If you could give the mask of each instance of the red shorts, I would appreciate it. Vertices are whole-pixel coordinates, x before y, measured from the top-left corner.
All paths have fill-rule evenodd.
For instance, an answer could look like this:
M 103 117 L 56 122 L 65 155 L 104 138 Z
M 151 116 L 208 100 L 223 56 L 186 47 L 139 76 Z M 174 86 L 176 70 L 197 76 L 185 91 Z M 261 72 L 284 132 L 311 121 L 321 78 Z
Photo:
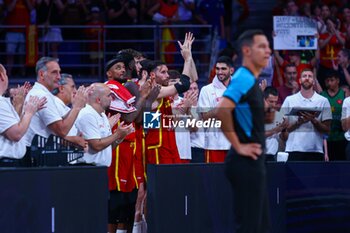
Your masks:
M 185 164 L 189 164 L 191 160 L 189 159 L 180 159 L 180 163 Z
M 128 141 L 124 141 L 118 145 L 118 147 L 113 150 L 112 155 L 112 161 L 111 165 L 108 169 L 109 185 L 109 190 L 116 190 L 124 192 L 129 192 L 134 189 L 136 185 L 135 181 L 136 179 L 134 171 L 134 165 L 135 143 Z
M 177 164 L 181 163 L 181 161 L 177 151 L 170 151 L 167 149 L 163 147 L 159 147 L 161 148 L 147 149 L 146 156 L 147 154 L 147 163 L 150 164 Z
M 205 150 L 205 163 L 220 163 L 225 161 L 226 156 L 228 152 L 228 150 Z

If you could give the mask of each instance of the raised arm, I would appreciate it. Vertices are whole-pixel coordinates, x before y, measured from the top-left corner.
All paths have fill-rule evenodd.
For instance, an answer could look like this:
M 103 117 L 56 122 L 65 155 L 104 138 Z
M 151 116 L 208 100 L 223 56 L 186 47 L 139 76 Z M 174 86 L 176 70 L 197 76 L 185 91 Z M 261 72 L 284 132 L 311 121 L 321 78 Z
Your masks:
M 194 42 L 195 38 L 194 38 L 192 33 L 188 32 L 190 33 L 186 33 L 184 43 L 178 42 L 179 45 L 181 50 L 181 54 L 184 59 L 184 65 L 182 73 L 184 75 L 180 77 L 181 86 L 181 90 L 179 92 L 179 90 L 175 85 L 171 85 L 166 87 L 162 86 L 159 93 L 158 98 L 162 98 L 170 96 L 172 96 L 179 93 L 180 94 L 187 91 L 190 87 L 190 83 L 198 80 L 198 76 L 195 64 L 193 59 L 191 50 L 192 48 L 192 43 Z M 190 80 L 187 79 L 189 78 Z

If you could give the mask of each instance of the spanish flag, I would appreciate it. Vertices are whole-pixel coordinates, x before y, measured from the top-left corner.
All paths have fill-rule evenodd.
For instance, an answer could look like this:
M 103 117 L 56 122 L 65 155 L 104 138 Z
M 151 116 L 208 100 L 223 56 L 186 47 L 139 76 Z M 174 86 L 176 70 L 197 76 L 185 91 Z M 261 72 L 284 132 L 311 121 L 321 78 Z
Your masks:
M 173 64 L 175 60 L 174 58 L 174 54 L 177 50 L 174 39 L 175 38 L 173 33 L 170 28 L 164 28 L 162 32 L 161 54 L 161 61 L 165 62 L 167 64 Z

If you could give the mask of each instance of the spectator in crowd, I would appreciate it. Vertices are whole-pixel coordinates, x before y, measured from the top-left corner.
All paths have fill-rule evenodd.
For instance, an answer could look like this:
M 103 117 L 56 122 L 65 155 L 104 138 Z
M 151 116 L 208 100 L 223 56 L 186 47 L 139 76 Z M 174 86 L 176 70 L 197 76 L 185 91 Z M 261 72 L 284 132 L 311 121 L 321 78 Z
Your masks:
M 283 103 L 281 110 L 286 116 L 291 112 L 293 108 L 308 108 L 310 111 L 301 111 L 296 115 L 288 116 L 289 127 L 288 128 L 289 135 L 286 144 L 286 150 L 289 154 L 288 160 L 295 161 L 320 161 L 325 160 L 323 149 L 323 135 L 329 133 L 332 118 L 330 105 L 327 99 L 314 91 L 315 79 L 313 72 L 311 69 L 306 69 L 302 71 L 300 80 L 301 88 L 299 92 L 291 96 L 288 96 Z
M 311 3 L 309 2 L 306 2 L 302 3 L 300 12 L 301 16 L 304 16 L 309 18 L 313 18 L 311 6 Z
M 148 12 L 152 7 L 158 3 L 158 0 L 142 0 L 144 1 L 140 1 L 140 23 L 143 24 L 147 24 L 152 23 L 152 19 L 153 15 L 149 15 Z
M 58 56 L 58 51 L 59 45 L 63 40 L 61 28 L 57 27 L 62 24 L 62 16 L 65 9 L 65 3 L 61 0 L 49 1 L 51 0 L 36 0 L 36 5 L 35 3 L 37 17 L 36 22 L 39 26 L 40 25 L 44 26 L 43 34 L 43 41 L 48 43 L 50 48 L 49 53 L 50 51 L 50 56 L 57 58 Z M 47 53 L 44 50 L 43 53 Z
M 299 85 L 300 82 L 299 81 L 301 73 L 301 71 L 307 68 L 311 69 L 312 68 L 316 66 L 318 53 L 307 63 L 302 63 L 301 60 L 301 52 L 297 50 L 294 50 L 288 51 L 288 58 L 290 59 L 282 58 L 278 50 L 274 50 L 274 55 L 279 66 L 283 68 L 288 64 L 292 63 L 293 64 L 296 66 L 297 72 L 297 77 L 296 81 Z
M 338 160 L 345 160 L 345 153 L 346 141 L 344 137 L 344 132 L 341 125 L 341 119 L 342 105 L 345 98 L 345 92 L 340 88 L 339 83 L 339 77 L 337 73 L 333 72 L 327 75 L 325 81 L 326 90 L 322 91 L 321 95 L 327 98 L 330 104 L 332 113 L 332 118 L 330 132 L 327 138 L 327 144 L 329 160 L 331 161 Z
M 33 96 L 29 97 L 27 101 L 24 103 L 23 110 L 23 114 L 19 115 L 16 111 L 9 98 L 2 97 L 7 89 L 9 81 L 7 75 L 6 70 L 2 64 L 0 64 L 0 146 L 0 167 L 6 166 L 4 167 L 28 166 L 27 159 L 22 159 L 26 152 L 26 146 L 24 140 L 22 139 L 29 127 L 29 125 L 34 114 L 39 110 L 43 108 L 46 103 L 45 97 L 40 98 Z
M 266 82 L 267 86 L 271 86 L 272 84 L 273 79 L 274 75 L 274 62 L 275 60 L 273 56 L 272 55 L 269 59 L 269 62 L 267 66 L 263 69 L 258 78 L 258 81 L 259 83 Z
M 137 6 L 134 1 L 130 0 L 107 0 L 108 12 L 108 23 L 111 25 L 131 25 L 136 23 L 137 21 L 138 12 L 137 10 Z
M 338 24 L 339 22 L 339 26 L 338 30 L 339 29 L 341 25 L 340 24 L 340 19 L 342 16 L 340 13 L 340 12 L 339 6 L 342 4 L 338 3 L 334 2 L 336 1 L 330 1 L 332 2 L 328 3 L 330 11 L 330 16 L 336 18 L 337 18 Z
M 343 15 L 341 25 L 341 29 L 340 31 L 346 35 L 346 41 L 345 46 L 346 48 L 350 48 L 350 7 L 349 5 L 345 5 L 343 9 Z
M 312 5 L 311 3 L 311 18 L 315 21 L 317 25 L 317 30 L 319 25 L 322 25 L 322 21 L 321 10 L 321 4 L 317 3 L 313 3 Z M 320 20 L 321 22 L 319 22 Z M 319 31 L 318 32 L 319 34 Z
M 130 0 L 107 0 L 108 11 L 107 14 L 107 23 L 109 26 L 128 25 L 133 25 L 137 23 L 138 13 L 137 6 L 134 1 Z M 129 29 L 118 29 L 112 28 L 107 31 L 109 39 L 116 40 L 129 40 L 132 38 L 136 37 L 136 31 Z M 114 51 L 118 51 L 126 47 L 132 47 L 125 43 L 121 44 L 122 43 L 111 43 L 112 47 L 107 49 Z
M 96 6 L 91 8 L 90 13 L 90 20 L 86 23 L 88 24 L 85 25 L 89 27 L 85 29 L 85 36 L 87 39 L 96 41 L 98 42 L 90 42 L 87 47 L 90 54 L 89 56 L 91 64 L 91 75 L 96 75 L 99 68 L 100 67 L 96 67 L 92 64 L 96 64 L 101 65 L 101 62 L 103 58 L 104 40 L 103 36 L 104 34 L 104 29 L 105 23 L 101 20 L 100 9 L 100 8 Z
M 347 49 L 344 48 L 340 50 L 337 55 L 337 62 L 335 62 L 333 58 L 332 63 L 332 65 L 334 70 L 337 71 L 339 79 L 340 86 L 345 85 L 350 85 L 350 63 L 349 61 L 350 51 Z
M 148 14 L 152 17 L 153 21 L 158 23 L 165 24 L 170 24 L 170 23 L 178 21 L 179 18 L 178 13 L 179 3 L 176 2 L 178 1 L 172 0 L 158 0 L 160 1 L 153 6 L 153 7 L 148 10 Z
M 265 130 L 266 142 L 265 157 L 267 161 L 276 161 L 276 155 L 278 151 L 284 151 L 285 144 L 285 140 L 286 140 L 288 136 L 286 130 L 288 126 L 288 123 L 281 112 L 278 111 L 278 92 L 276 88 L 269 86 L 264 89 L 264 98 L 267 103 L 271 109 L 271 111 L 275 111 L 275 115 L 274 119 L 272 123 L 265 123 Z
M 18 59 L 19 57 L 18 63 L 21 64 L 21 74 L 23 75 L 25 74 L 24 65 L 25 51 L 26 33 L 26 29 L 30 24 L 30 12 L 34 9 L 32 0 L 4 0 L 7 14 L 5 20 L 5 25 L 10 27 L 7 30 L 5 37 L 6 45 L 6 54 L 8 74 L 10 77 L 12 74 L 12 69 L 15 62 L 15 55 L 19 54 Z
M 297 80 L 297 69 L 295 65 L 296 64 L 291 63 L 289 64 L 287 64 L 284 69 L 284 74 L 285 80 L 284 85 L 281 86 L 277 88 L 278 92 L 278 105 L 281 106 L 284 101 L 286 97 L 296 93 L 299 89 L 299 85 L 296 80 Z
M 178 12 L 178 19 L 180 24 L 189 24 L 193 23 L 193 13 L 191 13 L 195 11 L 195 0 L 181 0 L 183 1 L 179 1 Z
M 286 7 L 287 15 L 290 16 L 298 16 L 300 15 L 299 10 L 299 9 L 298 5 L 297 5 L 295 0 L 288 0 L 286 3 Z
M 223 2 L 220 0 L 217 1 L 213 0 L 205 0 L 198 2 L 196 9 L 196 18 L 200 24 L 207 24 L 212 25 L 213 29 L 213 31 L 217 31 L 218 35 L 223 39 L 225 39 L 224 15 L 225 13 Z
M 322 4 L 321 7 L 321 16 L 317 22 L 317 26 L 318 32 L 319 34 L 323 34 L 327 32 L 327 25 L 326 21 L 331 15 L 329 7 L 327 4 Z
M 25 136 L 25 142 L 27 147 L 31 146 L 32 140 L 36 134 L 41 136 L 47 138 L 52 134 L 65 138 L 74 124 L 79 112 L 86 104 L 86 92 L 84 87 L 80 87 L 72 100 L 72 108 L 63 119 L 56 105 L 54 95 L 51 93 L 54 89 L 59 87 L 59 81 L 61 77 L 60 72 L 60 67 L 56 58 L 48 57 L 41 57 L 36 64 L 37 81 L 27 95 L 26 100 L 27 102 L 30 96 L 46 97 L 47 103 L 45 107 L 36 113 L 33 117 L 28 130 Z M 26 151 L 30 154 L 30 149 Z
M 67 26 L 74 25 L 83 25 L 87 16 L 89 12 L 85 12 L 84 9 L 86 6 L 84 1 L 71 0 L 67 0 L 64 10 L 62 14 L 62 24 Z M 81 39 L 83 34 L 82 35 L 82 30 L 79 28 L 64 28 L 63 31 L 63 37 L 68 40 L 74 40 Z
M 205 0 L 197 2 L 195 14 L 196 21 L 200 24 L 212 26 L 211 35 L 207 28 L 202 28 L 199 34 L 204 36 L 201 38 L 205 41 L 201 50 L 205 52 L 202 55 L 200 59 L 202 63 L 209 63 L 210 57 L 206 55 L 211 53 L 212 46 L 212 36 L 218 36 L 214 40 L 218 42 L 217 44 L 218 46 L 226 44 L 225 25 L 224 21 L 225 11 L 224 6 L 222 0 Z
M 338 52 L 342 49 L 345 44 L 345 35 L 338 30 L 339 22 L 335 17 L 330 17 L 326 19 L 327 29 L 325 33 L 320 34 L 319 40 L 320 56 L 320 65 L 318 71 L 319 76 L 318 78 L 320 83 L 323 88 L 324 86 L 324 81 L 325 77 L 323 75 L 328 73 L 333 69 L 332 60 L 337 60 L 336 56 L 337 56 Z
M 215 113 L 215 108 L 218 104 L 222 96 L 230 82 L 232 74 L 234 73 L 234 69 L 232 60 L 230 57 L 222 56 L 217 59 L 216 64 L 216 75 L 214 78 L 212 83 L 205 86 L 201 89 L 198 102 L 198 110 L 201 114 L 203 120 L 214 119 L 216 118 Z M 223 133 L 220 129 L 213 129 L 209 128 L 205 130 L 205 163 L 220 162 L 224 162 L 227 152 L 230 148 L 230 144 Z

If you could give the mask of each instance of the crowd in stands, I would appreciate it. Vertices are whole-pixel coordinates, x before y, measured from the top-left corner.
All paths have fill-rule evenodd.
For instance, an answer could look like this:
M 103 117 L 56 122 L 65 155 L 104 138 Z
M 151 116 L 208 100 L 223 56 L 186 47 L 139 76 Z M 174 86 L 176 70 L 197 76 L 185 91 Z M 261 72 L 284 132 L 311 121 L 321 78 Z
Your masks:
M 61 42 L 68 43 L 72 40 L 98 40 L 98 42 L 92 42 L 83 49 L 91 52 L 90 59 L 92 64 L 102 57 L 101 51 L 104 32 L 109 40 L 126 40 L 153 37 L 153 33 L 145 31 L 140 33 L 140 29 L 104 29 L 104 26 L 137 25 L 153 25 L 157 24 L 162 25 L 188 24 L 211 25 L 221 38 L 226 41 L 230 40 L 232 21 L 231 13 L 232 1 L 226 0 L 204 0 L 200 1 L 188 0 L 180 1 L 172 0 L 72 0 L 5 0 L 0 2 L 0 18 L 3 25 L 12 27 L 3 29 L 3 34 L 6 45 L 7 60 L 6 61 L 8 73 L 12 75 L 12 65 L 16 62 L 24 65 L 24 55 L 14 61 L 16 52 L 24 54 L 26 47 L 25 43 L 28 39 L 25 33 L 25 28 L 18 28 L 18 26 L 28 27 L 30 25 L 38 25 L 38 38 L 41 42 L 50 44 L 45 48 L 39 47 L 41 55 L 47 55 L 58 57 Z M 113 43 L 108 49 L 116 51 L 126 47 L 132 47 L 128 44 Z M 148 49 L 140 47 L 138 50 L 143 51 Z M 185 31 L 173 32 L 179 35 Z M 83 26 L 85 29 L 73 26 Z M 22 68 L 20 74 L 25 74 Z M 93 76 L 96 70 L 92 70 Z

